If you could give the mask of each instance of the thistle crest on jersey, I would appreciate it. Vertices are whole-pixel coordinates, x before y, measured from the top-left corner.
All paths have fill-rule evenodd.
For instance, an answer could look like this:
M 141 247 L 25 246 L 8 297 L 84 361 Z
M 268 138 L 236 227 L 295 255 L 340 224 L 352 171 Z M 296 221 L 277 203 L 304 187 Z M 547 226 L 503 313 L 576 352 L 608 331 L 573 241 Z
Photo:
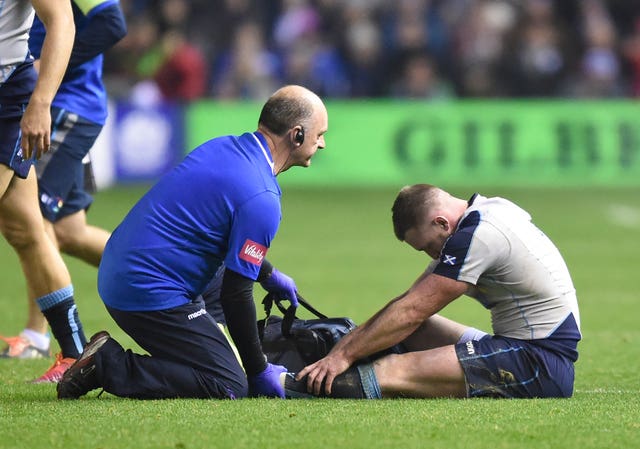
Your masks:
M 265 256 L 267 251 L 266 247 L 249 239 L 247 239 L 241 249 L 239 254 L 239 258 L 245 261 L 255 265 L 260 266 Z

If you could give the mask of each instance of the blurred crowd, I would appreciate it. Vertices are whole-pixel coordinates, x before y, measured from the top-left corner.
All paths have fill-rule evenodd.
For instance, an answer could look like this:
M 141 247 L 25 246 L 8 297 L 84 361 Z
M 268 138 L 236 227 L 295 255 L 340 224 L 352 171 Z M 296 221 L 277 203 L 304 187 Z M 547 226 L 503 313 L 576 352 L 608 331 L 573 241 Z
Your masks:
M 129 32 L 126 38 L 107 54 L 104 77 L 112 97 L 164 98 L 179 101 L 190 101 L 202 98 L 262 100 L 283 83 L 302 84 L 326 98 L 374 98 L 379 97 L 424 99 L 530 97 L 609 98 L 640 96 L 640 1 L 633 0 L 120 0 L 127 17 Z

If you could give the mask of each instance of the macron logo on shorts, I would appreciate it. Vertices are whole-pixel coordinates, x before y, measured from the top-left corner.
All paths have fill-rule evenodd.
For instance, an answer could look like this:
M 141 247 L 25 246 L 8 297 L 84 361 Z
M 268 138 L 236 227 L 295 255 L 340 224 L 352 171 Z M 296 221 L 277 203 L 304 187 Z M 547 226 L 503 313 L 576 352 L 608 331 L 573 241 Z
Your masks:
M 475 349 L 473 343 L 473 341 L 467 341 L 466 344 L 466 348 L 469 356 L 470 355 L 474 355 L 475 353 Z
M 188 320 L 192 320 L 198 317 L 206 314 L 208 312 L 203 308 L 201 308 L 201 309 L 195 312 L 191 313 L 187 315 Z
M 245 261 L 255 265 L 260 266 L 265 256 L 267 251 L 266 247 L 247 238 L 239 254 L 239 258 Z

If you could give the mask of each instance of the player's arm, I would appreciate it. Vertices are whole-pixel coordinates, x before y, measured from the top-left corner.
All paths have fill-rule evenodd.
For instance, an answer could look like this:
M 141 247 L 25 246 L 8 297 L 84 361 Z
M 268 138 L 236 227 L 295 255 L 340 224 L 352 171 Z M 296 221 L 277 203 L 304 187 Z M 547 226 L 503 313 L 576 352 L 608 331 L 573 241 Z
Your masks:
M 127 31 L 125 17 L 117 0 L 73 0 L 86 17 L 85 25 L 77 31 L 69 64 L 70 69 L 86 62 L 103 53 L 114 45 L 126 35 Z
M 402 341 L 410 335 L 428 318 L 438 312 L 452 301 L 467 292 L 468 284 L 442 276 L 434 274 L 430 274 L 414 284 L 410 290 L 403 296 L 392 301 L 361 326 L 356 329 L 358 331 L 351 340 L 357 339 L 361 341 L 346 341 L 343 348 L 338 347 L 349 361 L 353 362 L 361 358 L 392 346 Z
M 468 287 L 466 283 L 435 274 L 420 277 L 407 293 L 393 300 L 367 321 L 342 339 L 325 358 L 304 368 L 298 375 L 298 380 L 308 374 L 308 388 L 318 395 L 324 381 L 327 394 L 331 393 L 331 385 L 335 377 L 343 372 L 357 360 L 397 344 L 409 336 L 429 317 L 435 314 L 452 301 L 466 292 Z
M 21 122 L 23 157 L 28 160 L 35 152 L 37 159 L 48 150 L 50 143 L 50 131 L 51 123 L 50 110 L 51 104 L 65 72 L 73 44 L 75 29 L 70 0 L 31 0 L 37 16 L 42 20 L 47 32 L 42 47 L 39 76 L 34 90 Z

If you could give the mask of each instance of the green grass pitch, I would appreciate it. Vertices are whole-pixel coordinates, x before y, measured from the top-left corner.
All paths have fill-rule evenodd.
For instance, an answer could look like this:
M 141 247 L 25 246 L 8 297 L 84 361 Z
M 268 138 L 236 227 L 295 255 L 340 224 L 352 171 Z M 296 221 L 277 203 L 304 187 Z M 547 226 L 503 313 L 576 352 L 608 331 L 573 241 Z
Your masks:
M 42 373 L 51 361 L 0 361 L 0 448 L 40 449 L 69 448 L 133 449 L 250 448 L 538 448 L 640 448 L 640 301 L 637 284 L 640 267 L 640 189 L 593 189 L 485 189 L 480 193 L 508 197 L 530 211 L 535 221 L 556 243 L 565 256 L 577 288 L 581 309 L 583 338 L 572 400 L 407 400 L 359 401 L 334 400 L 292 401 L 257 399 L 234 401 L 175 400 L 132 401 L 94 392 L 77 401 L 57 401 L 54 385 L 31 385 L 26 381 Z M 283 222 L 268 256 L 275 265 L 294 277 L 302 294 L 326 314 L 351 317 L 360 323 L 409 285 L 427 264 L 428 259 L 393 238 L 389 211 L 397 189 L 299 189 L 283 186 Z M 0 249 L 0 333 L 12 336 L 22 329 L 26 314 L 25 287 L 15 255 L 2 239 Z M 95 288 L 96 270 L 66 257 L 73 279 L 80 313 L 87 335 L 106 328 L 127 347 L 136 347 L 118 328 L 106 314 Z M 121 187 L 98 193 L 88 216 L 91 222 L 112 230 L 143 191 L 145 187 Z M 488 313 L 469 298 L 461 298 L 442 311 L 445 316 L 489 331 Z M 465 189 L 449 189 L 456 195 L 468 198 L 474 191 Z M 256 288 L 256 298 L 261 300 L 262 290 Z

